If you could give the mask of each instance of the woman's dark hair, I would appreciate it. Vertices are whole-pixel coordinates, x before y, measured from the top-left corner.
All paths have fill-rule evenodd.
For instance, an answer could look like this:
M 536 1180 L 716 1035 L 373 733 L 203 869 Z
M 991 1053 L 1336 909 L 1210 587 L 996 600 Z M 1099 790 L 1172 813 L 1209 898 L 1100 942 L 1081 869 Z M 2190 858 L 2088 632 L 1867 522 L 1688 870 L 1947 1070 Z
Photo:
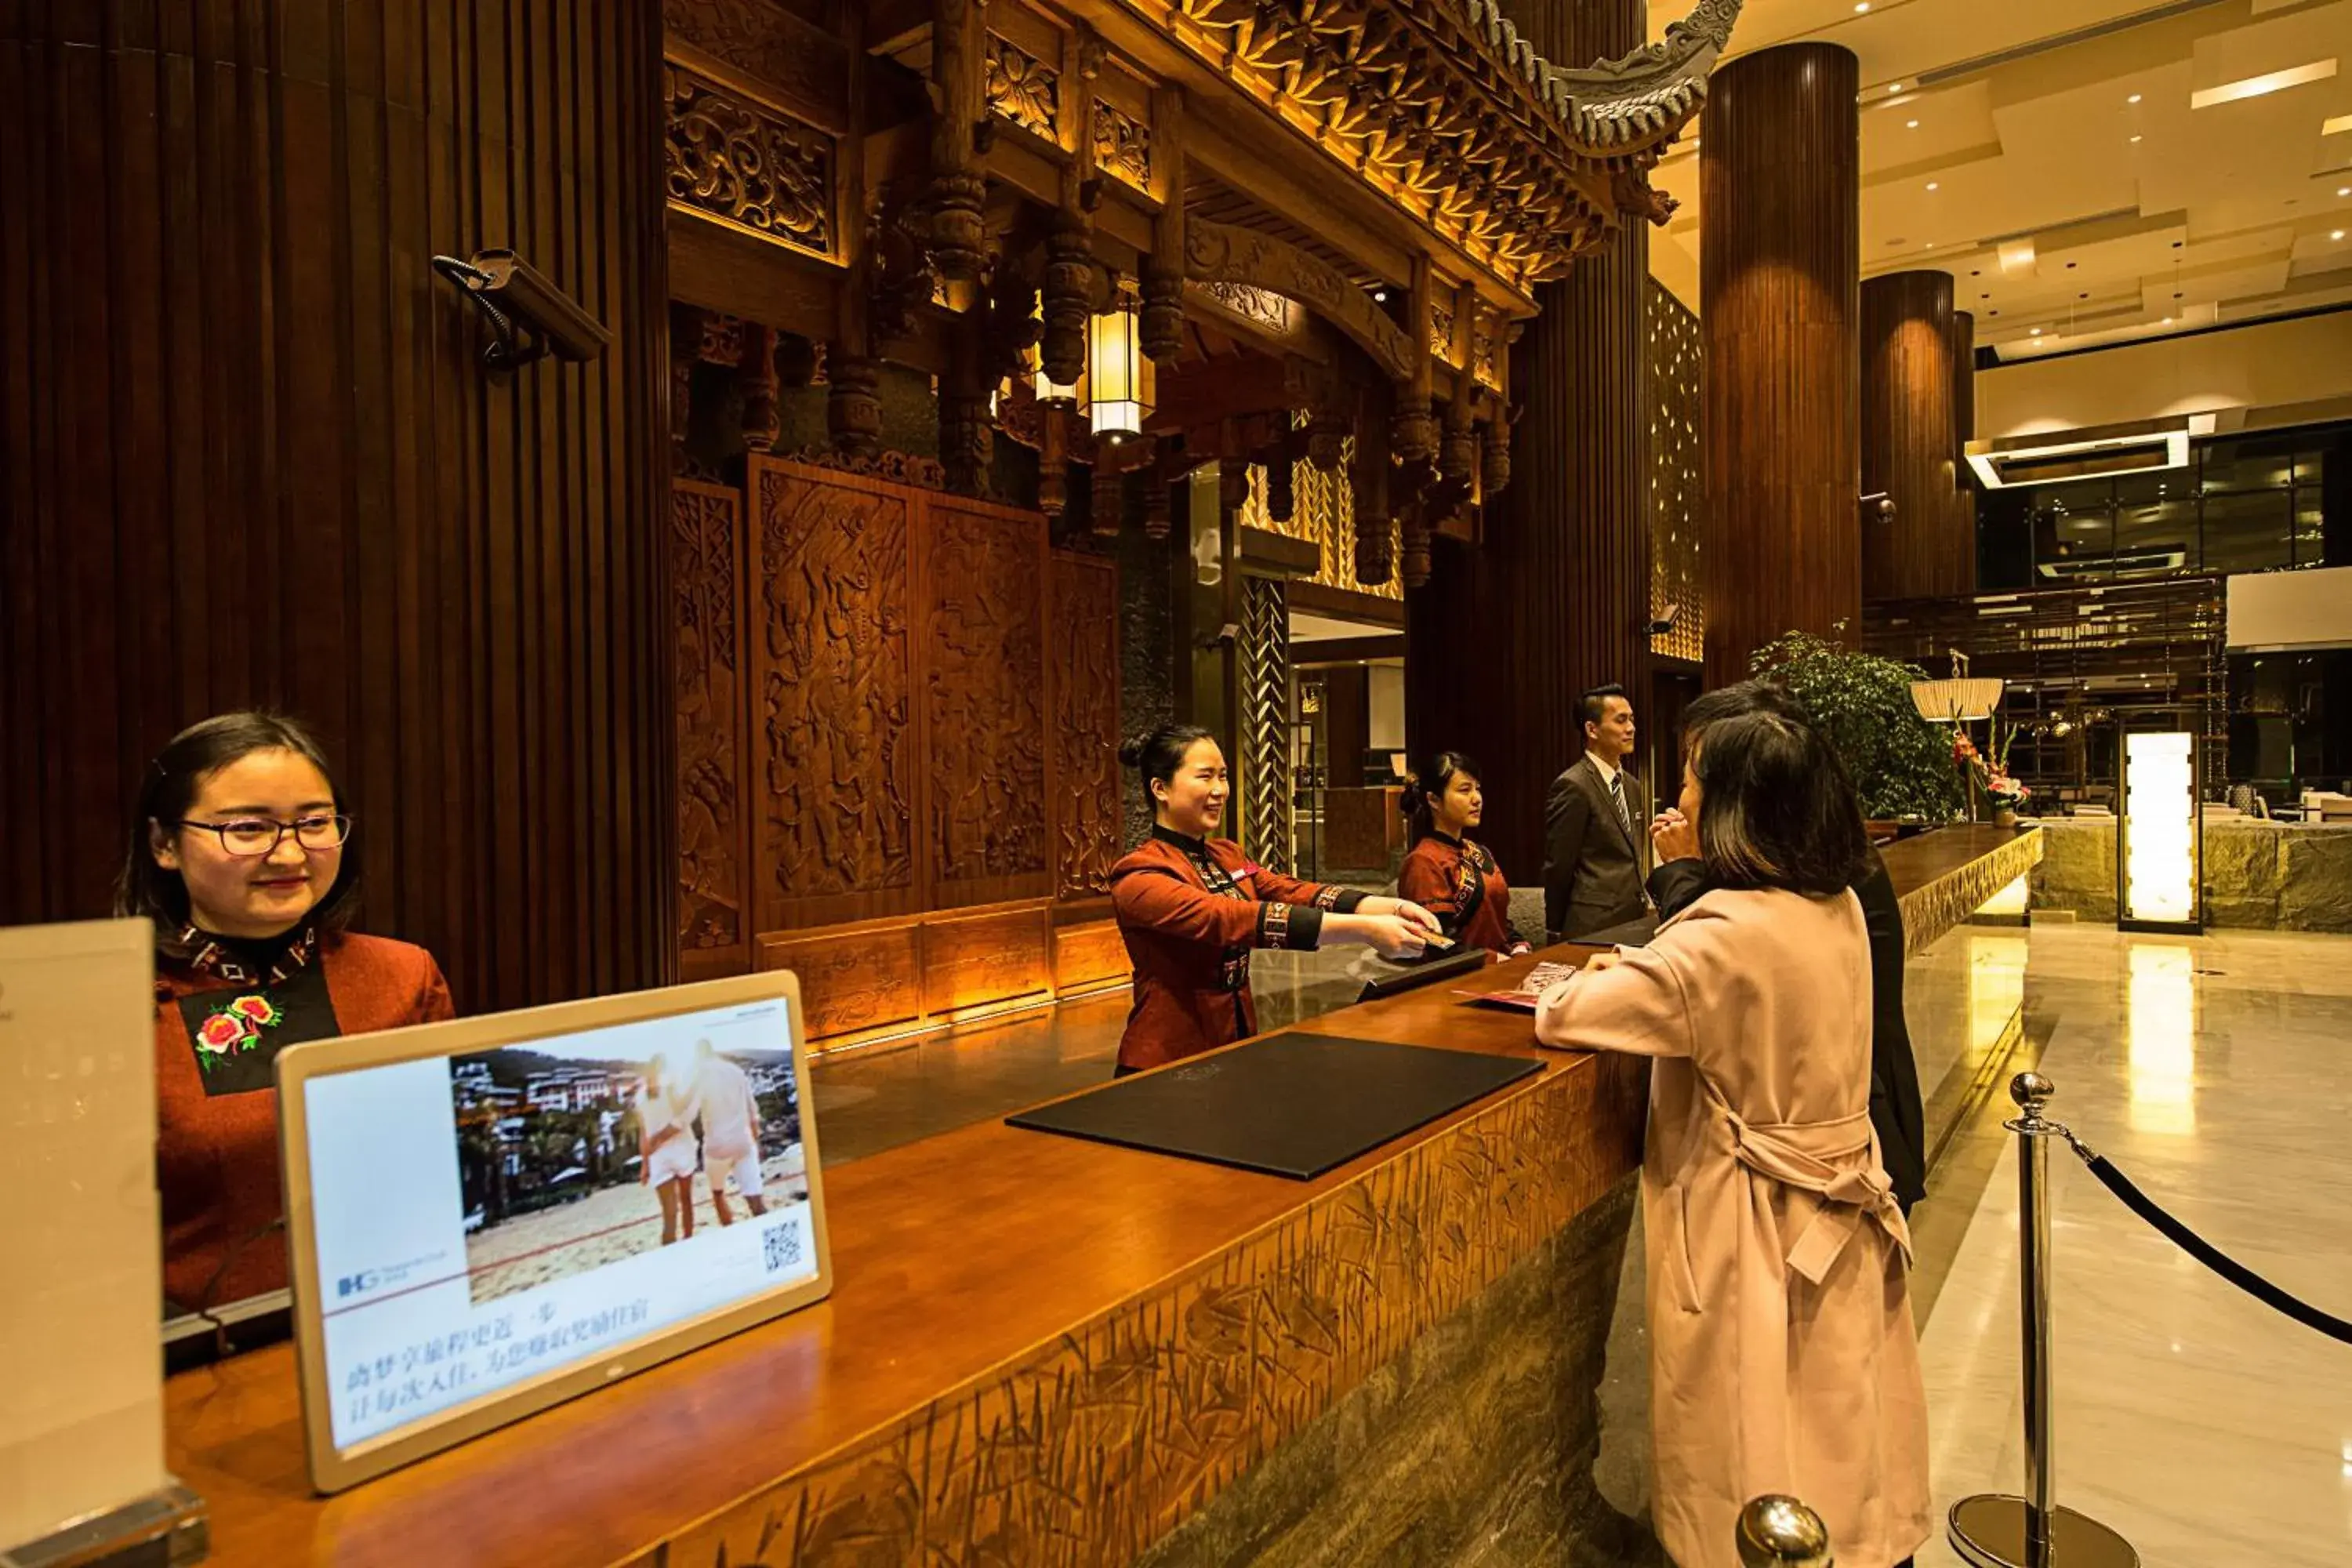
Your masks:
M 1864 877 L 1871 850 L 1856 792 L 1838 752 L 1791 697 L 1764 682 L 1748 682 L 1701 699 L 1685 714 L 1684 749 L 1702 793 L 1698 830 L 1701 858 L 1715 886 L 1741 889 L 1775 888 L 1819 896 L 1843 891 Z
M 1171 784 L 1191 747 L 1202 740 L 1215 741 L 1214 732 L 1201 725 L 1171 723 L 1161 726 L 1123 746 L 1118 753 L 1121 763 L 1138 768 L 1147 805 L 1157 805 L 1150 785 L 1155 782 Z
M 1402 795 L 1399 804 L 1409 818 L 1409 840 L 1415 843 L 1435 832 L 1434 802 L 1449 789 L 1455 775 L 1465 775 L 1475 782 L 1483 783 L 1483 771 L 1475 760 L 1460 752 L 1440 751 L 1427 757 L 1415 768 Z
M 116 886 L 115 910 L 119 916 L 143 916 L 154 922 L 160 935 L 172 936 L 190 921 L 189 900 L 182 875 L 156 864 L 151 835 L 154 824 L 172 825 L 187 816 L 206 776 L 254 752 L 271 750 L 291 751 L 310 762 L 328 781 L 339 811 L 350 812 L 350 804 L 318 743 L 301 725 L 283 716 L 257 710 L 215 715 L 181 731 L 146 768 L 131 818 L 125 859 Z M 343 844 L 336 880 L 304 920 L 331 930 L 347 924 L 356 904 L 361 866 L 352 839 Z

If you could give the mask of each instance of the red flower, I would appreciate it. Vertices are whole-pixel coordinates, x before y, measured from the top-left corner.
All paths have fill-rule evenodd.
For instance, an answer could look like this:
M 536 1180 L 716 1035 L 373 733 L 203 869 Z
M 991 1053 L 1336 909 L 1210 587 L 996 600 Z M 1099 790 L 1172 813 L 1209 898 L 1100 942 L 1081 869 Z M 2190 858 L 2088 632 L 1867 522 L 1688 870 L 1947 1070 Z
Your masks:
M 240 997 L 229 1005 L 226 1013 L 245 1021 L 250 1025 L 265 1026 L 276 1024 L 279 1018 L 278 1010 L 265 997 L 257 994 Z
M 236 1048 L 251 1037 L 250 1026 L 241 1018 L 226 1012 L 212 1016 L 200 1028 L 199 1038 L 202 1044 L 216 1051 L 226 1051 Z

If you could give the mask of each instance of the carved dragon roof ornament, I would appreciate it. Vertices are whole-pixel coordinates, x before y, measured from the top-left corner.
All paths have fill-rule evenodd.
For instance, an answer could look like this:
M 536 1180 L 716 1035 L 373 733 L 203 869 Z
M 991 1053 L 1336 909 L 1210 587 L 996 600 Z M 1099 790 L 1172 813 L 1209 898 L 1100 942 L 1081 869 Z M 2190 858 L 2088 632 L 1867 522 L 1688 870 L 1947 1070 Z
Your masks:
M 1671 205 L 1646 190 L 1646 172 L 1703 104 L 1706 72 L 1727 42 L 1741 0 L 1705 0 L 1659 44 L 1583 69 L 1562 69 L 1542 59 L 1492 0 L 1171 0 L 1171 34 L 1260 101 L 1502 276 L 1523 287 L 1560 276 L 1579 255 L 1596 247 L 1627 213 L 1658 222 Z M 1609 175 L 1596 193 L 1590 175 Z
M 1685 18 L 1670 25 L 1663 40 L 1586 68 L 1560 68 L 1539 58 L 1502 14 L 1497 0 L 1463 0 L 1474 21 L 1537 88 L 1561 120 L 1577 151 L 1612 161 L 1646 152 L 1646 163 L 1697 113 L 1705 100 L 1709 71 L 1729 39 L 1742 0 L 1701 0 Z

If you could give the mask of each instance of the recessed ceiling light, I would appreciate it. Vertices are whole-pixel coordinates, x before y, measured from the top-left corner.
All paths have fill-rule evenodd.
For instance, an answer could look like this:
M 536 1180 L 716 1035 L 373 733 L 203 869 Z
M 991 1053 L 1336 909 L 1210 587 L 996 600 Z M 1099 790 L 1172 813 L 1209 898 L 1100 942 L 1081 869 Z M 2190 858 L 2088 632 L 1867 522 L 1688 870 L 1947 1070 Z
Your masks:
M 2330 237 L 2331 240 L 2341 241 L 2346 237 L 2347 231 L 2340 229 L 2332 231 Z
M 2042 329 L 2039 326 L 2031 329 L 2031 335 L 2034 337 L 2042 336 Z
M 2352 196 L 2352 186 L 2346 186 L 2337 188 L 2336 194 L 2338 198 Z
M 1871 8 L 1870 0 L 1856 0 L 1853 9 L 1854 13 L 1858 15 L 1867 13 Z
M 2171 324 L 2175 319 L 2168 315 L 2163 319 L 2163 324 Z
M 1939 184 L 1934 181 L 1930 181 L 1926 184 L 1926 189 L 1930 192 L 1934 192 L 1939 190 Z
M 1906 121 L 1906 129 L 1916 129 L 1919 125 L 1919 121 L 1916 119 L 1911 119 Z
M 2139 134 L 2134 134 L 2129 138 L 2129 142 L 2134 144 L 2137 144 L 2141 142 L 2142 138 Z
M 2138 93 L 2133 93 L 2127 97 L 2127 104 L 2137 105 L 2142 101 L 2142 95 Z
M 1922 249 L 1931 249 L 1934 246 L 1934 242 L 1924 242 Z
M 1900 92 L 1904 87 L 1904 83 L 1898 80 L 1888 84 L 1887 91 L 1891 94 Z
M 2204 109 L 2263 95 L 2315 81 L 2332 79 L 2336 75 L 2338 62 L 2333 58 L 2239 79 L 2192 93 L 2191 110 Z

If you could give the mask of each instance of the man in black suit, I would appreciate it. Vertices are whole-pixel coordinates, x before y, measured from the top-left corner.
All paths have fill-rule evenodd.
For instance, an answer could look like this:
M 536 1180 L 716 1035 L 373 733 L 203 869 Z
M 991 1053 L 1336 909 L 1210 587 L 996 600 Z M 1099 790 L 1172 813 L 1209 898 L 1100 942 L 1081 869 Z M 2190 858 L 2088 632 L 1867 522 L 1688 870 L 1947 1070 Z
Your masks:
M 1926 1194 L 1927 1157 L 1921 1093 L 1904 1008 L 1905 936 L 1900 906 L 1885 867 L 1874 847 L 1864 877 L 1852 886 L 1866 920 L 1873 982 L 1873 1037 L 1870 1113 L 1895 1197 L 1906 1214 Z M 1682 911 L 1710 889 L 1693 828 L 1675 809 L 1661 813 L 1652 828 L 1657 863 L 1647 882 L 1663 922 Z M 1686 754 L 1709 724 L 1755 711 L 1772 711 L 1811 723 L 1801 705 L 1783 688 L 1765 681 L 1748 681 L 1707 694 L 1693 702 L 1684 716 L 1683 744 Z
M 1545 870 L 1546 925 L 1554 941 L 1577 940 L 1605 932 L 1629 940 L 1643 936 L 1650 912 L 1643 880 L 1650 861 L 1646 814 L 1637 780 L 1624 767 L 1636 743 L 1633 710 L 1622 687 L 1610 684 L 1588 691 L 1578 700 L 1585 743 L 1584 755 L 1556 779 L 1548 795 Z

